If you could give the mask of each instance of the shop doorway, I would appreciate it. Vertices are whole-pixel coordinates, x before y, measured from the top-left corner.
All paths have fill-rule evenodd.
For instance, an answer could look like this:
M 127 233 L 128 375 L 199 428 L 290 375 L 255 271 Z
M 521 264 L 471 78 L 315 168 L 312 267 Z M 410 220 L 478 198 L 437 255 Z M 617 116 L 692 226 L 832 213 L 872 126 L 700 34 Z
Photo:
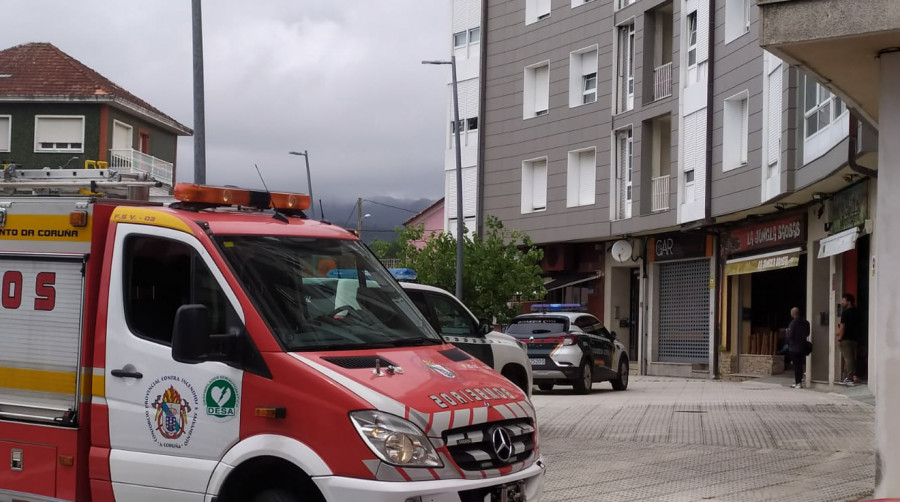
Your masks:
M 800 308 L 801 314 L 808 319 L 809 315 L 805 312 L 806 300 L 806 270 L 807 254 L 800 254 L 797 266 L 747 274 L 739 275 L 739 318 L 740 324 L 739 335 L 740 353 L 754 355 L 775 355 L 784 345 L 786 338 L 786 329 L 791 320 L 790 311 L 794 306 Z
M 629 354 L 629 361 L 638 361 L 638 349 L 640 326 L 640 315 L 639 311 L 640 297 L 640 268 L 631 268 L 630 295 L 630 311 L 629 315 L 630 323 L 630 330 L 628 350 Z

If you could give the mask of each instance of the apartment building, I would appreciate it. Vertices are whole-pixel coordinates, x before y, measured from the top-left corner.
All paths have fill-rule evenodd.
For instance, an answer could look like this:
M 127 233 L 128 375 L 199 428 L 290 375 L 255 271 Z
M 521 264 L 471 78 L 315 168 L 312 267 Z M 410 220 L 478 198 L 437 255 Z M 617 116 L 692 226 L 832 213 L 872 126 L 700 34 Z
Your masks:
M 873 370 L 868 383 L 875 388 L 876 404 L 875 422 L 876 466 L 876 497 L 896 497 L 900 491 L 900 434 L 894 423 L 900 404 L 894 397 L 900 377 L 896 372 L 900 359 L 894 302 L 900 292 L 900 270 L 897 266 L 897 231 L 889 216 L 900 211 L 900 200 L 893 195 L 893 189 L 900 186 L 899 170 L 892 168 L 900 158 L 900 143 L 892 140 L 900 131 L 900 31 L 900 4 L 894 0 L 868 0 L 864 2 L 850 2 L 839 0 L 758 0 L 761 15 L 760 44 L 814 76 L 821 85 L 847 102 L 854 112 L 876 127 L 884 140 L 878 144 L 878 162 L 887 167 L 879 171 L 877 196 L 870 195 L 870 199 L 884 217 L 875 219 L 871 243 L 871 261 L 868 272 L 872 302 L 868 313 L 870 346 L 868 360 Z
M 481 79 L 477 216 L 496 215 L 505 225 L 525 231 L 545 252 L 548 300 L 580 303 L 606 323 L 646 374 L 712 377 L 718 373 L 777 372 L 780 358 L 773 356 L 794 305 L 801 308 L 813 324 L 814 352 L 808 378 L 833 382 L 841 366 L 832 338 L 839 315 L 836 305 L 843 291 L 852 291 L 867 308 L 871 229 L 875 213 L 877 147 L 875 129 L 853 119 L 843 100 L 759 46 L 759 10 L 752 0 L 518 0 L 484 4 L 480 23 Z

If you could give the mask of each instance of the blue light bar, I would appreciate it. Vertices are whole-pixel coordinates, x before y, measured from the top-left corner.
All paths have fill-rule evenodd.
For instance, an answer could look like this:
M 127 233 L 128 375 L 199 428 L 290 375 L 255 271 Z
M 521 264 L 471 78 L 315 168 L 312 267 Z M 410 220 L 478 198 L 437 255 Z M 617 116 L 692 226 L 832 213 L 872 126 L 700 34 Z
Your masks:
M 326 276 L 329 278 L 337 278 L 354 279 L 358 278 L 358 271 L 355 269 L 333 269 L 329 270 Z M 372 278 L 367 270 L 365 274 L 367 280 Z
M 575 311 L 579 311 L 584 309 L 583 305 L 576 303 L 554 303 L 550 304 L 531 304 L 531 311 L 535 312 L 539 311 L 544 312 L 554 312 Z
M 390 268 L 389 271 L 392 275 L 397 281 L 404 281 L 411 282 L 417 280 L 417 275 L 416 271 L 410 268 Z

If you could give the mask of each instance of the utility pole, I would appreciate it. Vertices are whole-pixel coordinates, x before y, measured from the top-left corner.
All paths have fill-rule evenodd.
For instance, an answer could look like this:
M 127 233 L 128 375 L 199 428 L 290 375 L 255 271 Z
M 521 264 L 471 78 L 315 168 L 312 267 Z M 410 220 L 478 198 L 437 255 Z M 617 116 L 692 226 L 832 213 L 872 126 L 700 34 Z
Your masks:
M 204 90 L 203 55 L 202 23 L 201 10 L 201 0 L 192 0 L 192 25 L 193 55 L 194 113 L 194 136 L 193 140 L 194 150 L 194 184 L 206 184 L 205 144 L 205 119 Z
M 361 238 L 361 234 L 362 220 L 363 217 L 362 212 L 362 198 L 358 198 L 357 205 L 357 228 L 356 232 L 357 236 Z

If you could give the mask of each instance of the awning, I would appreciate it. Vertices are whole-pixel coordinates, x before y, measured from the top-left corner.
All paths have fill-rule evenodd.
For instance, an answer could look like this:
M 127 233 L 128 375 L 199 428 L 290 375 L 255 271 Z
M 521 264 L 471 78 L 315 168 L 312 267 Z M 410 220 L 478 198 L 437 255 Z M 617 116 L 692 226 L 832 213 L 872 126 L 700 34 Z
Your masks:
M 725 267 L 725 275 L 737 275 L 774 270 L 793 267 L 799 265 L 799 260 L 800 248 L 786 250 L 727 261 Z
M 852 228 L 822 239 L 819 241 L 820 245 L 818 254 L 818 258 L 823 258 L 839 254 L 852 249 L 855 247 L 855 243 L 859 235 L 859 227 L 852 227 Z
M 550 281 L 545 283 L 545 289 L 549 291 L 575 285 L 600 278 L 602 275 L 597 272 L 584 272 L 573 274 L 563 275 L 552 278 Z

